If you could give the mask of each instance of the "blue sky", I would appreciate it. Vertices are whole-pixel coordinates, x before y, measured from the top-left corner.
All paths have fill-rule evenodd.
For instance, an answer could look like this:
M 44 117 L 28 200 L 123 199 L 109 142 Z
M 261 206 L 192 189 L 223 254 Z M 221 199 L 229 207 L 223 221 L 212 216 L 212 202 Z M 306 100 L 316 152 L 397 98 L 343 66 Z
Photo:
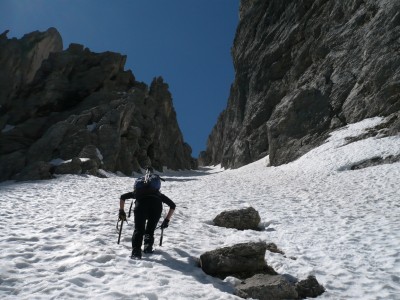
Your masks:
M 126 69 L 131 69 L 137 80 L 150 84 L 152 79 L 157 76 L 162 76 L 169 85 L 181 130 L 185 140 L 192 148 L 194 158 L 206 147 L 206 141 L 221 111 L 226 107 L 230 86 L 233 82 L 234 76 L 233 64 L 230 52 L 238 22 L 239 0 L 65 0 L 0 0 L 0 33 L 9 28 L 8 37 L 21 37 L 25 34 L 36 30 L 43 31 L 50 27 L 56 27 L 62 36 L 65 49 L 72 42 L 82 44 L 94 52 L 113 51 L 127 55 Z

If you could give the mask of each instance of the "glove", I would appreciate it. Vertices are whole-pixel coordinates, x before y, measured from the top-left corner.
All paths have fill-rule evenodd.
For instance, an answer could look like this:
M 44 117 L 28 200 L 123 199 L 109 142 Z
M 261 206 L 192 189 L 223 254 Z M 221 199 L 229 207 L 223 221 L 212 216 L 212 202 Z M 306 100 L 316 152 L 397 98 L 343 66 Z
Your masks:
M 163 229 L 167 228 L 169 224 L 169 220 L 168 219 L 164 219 L 164 220 L 161 225 L 161 229 Z
M 119 212 L 119 219 L 123 221 L 126 221 L 126 214 L 124 210 L 125 209 L 120 209 Z

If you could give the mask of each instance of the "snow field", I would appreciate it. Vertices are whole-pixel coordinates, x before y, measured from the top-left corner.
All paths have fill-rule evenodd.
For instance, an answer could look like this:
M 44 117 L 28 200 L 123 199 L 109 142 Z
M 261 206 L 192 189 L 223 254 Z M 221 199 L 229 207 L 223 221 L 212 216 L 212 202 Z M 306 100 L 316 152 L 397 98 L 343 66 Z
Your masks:
M 400 299 L 400 163 L 382 165 L 354 171 L 348 170 L 352 164 L 377 156 L 395 155 L 400 153 L 400 136 L 383 138 L 371 138 L 347 144 L 345 137 L 358 135 L 368 128 L 379 124 L 383 119 L 374 118 L 347 127 L 334 133 L 326 143 L 308 153 L 293 163 L 277 167 L 267 167 L 267 158 L 235 170 L 225 170 L 218 167 L 203 168 L 197 171 L 167 172 L 162 176 L 167 180 L 162 186 L 162 192 L 176 202 L 177 208 L 169 227 L 164 230 L 163 247 L 158 246 L 160 230 L 156 230 L 157 253 L 137 261 L 129 259 L 133 226 L 133 216 L 124 226 L 120 244 L 117 245 L 118 234 L 116 226 L 120 195 L 133 189 L 133 178 L 115 176 L 105 179 L 88 176 L 61 176 L 55 180 L 23 183 L 5 182 L 0 185 L 0 299 L 11 299 L 241 299 L 232 295 L 235 278 L 228 278 L 224 281 L 205 275 L 197 265 L 197 260 L 203 252 L 241 242 L 256 241 L 274 242 L 286 255 L 266 252 L 266 261 L 278 272 L 303 279 L 312 273 L 327 290 L 319 299 Z M 223 210 L 243 208 L 252 206 L 260 212 L 262 231 L 240 231 L 212 226 L 212 219 Z M 129 209 L 130 201 L 126 201 L 125 210 Z

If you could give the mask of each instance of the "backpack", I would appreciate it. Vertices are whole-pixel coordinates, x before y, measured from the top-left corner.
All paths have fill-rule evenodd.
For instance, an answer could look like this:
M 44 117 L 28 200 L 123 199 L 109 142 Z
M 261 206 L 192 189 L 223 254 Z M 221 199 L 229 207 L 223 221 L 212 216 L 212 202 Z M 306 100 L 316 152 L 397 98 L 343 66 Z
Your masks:
M 152 174 L 148 171 L 147 171 L 145 176 L 140 177 L 135 180 L 134 187 L 134 192 L 135 190 L 138 194 L 149 193 L 153 193 L 159 191 L 161 187 L 161 180 L 160 176 L 156 174 Z

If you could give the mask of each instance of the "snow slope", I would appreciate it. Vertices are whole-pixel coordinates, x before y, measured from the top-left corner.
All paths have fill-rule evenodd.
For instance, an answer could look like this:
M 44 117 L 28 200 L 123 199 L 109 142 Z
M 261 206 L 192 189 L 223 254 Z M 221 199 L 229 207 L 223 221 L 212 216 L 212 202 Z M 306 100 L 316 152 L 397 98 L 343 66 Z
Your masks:
M 224 170 L 218 167 L 203 168 L 198 171 L 166 172 L 162 191 L 177 203 L 177 209 L 169 228 L 164 231 L 163 247 L 157 247 L 158 253 L 138 261 L 129 259 L 133 226 L 133 218 L 123 229 L 121 244 L 117 245 L 116 226 L 119 196 L 132 188 L 133 178 L 112 176 L 105 179 L 88 176 L 61 176 L 54 180 L 21 183 L 7 182 L 0 184 L 0 299 L 240 299 L 232 294 L 236 279 L 228 278 L 223 281 L 204 274 L 196 265 L 197 258 L 205 251 L 241 242 L 254 241 L 274 242 L 287 256 L 267 252 L 266 261 L 280 273 L 286 273 L 302 279 L 312 273 L 327 291 L 317 299 L 400 299 L 400 163 L 382 165 L 359 170 L 348 170 L 352 164 L 378 155 L 383 157 L 400 153 L 400 137 L 372 138 L 346 144 L 344 137 L 358 135 L 368 128 L 380 123 L 383 119 L 375 118 L 348 126 L 334 133 L 327 142 L 292 163 L 278 167 L 267 167 L 267 158 L 235 170 Z M 252 206 L 260 212 L 263 231 L 240 231 L 212 226 L 212 219 L 222 210 L 242 208 Z M 156 231 L 156 239 L 158 243 L 160 231 Z

